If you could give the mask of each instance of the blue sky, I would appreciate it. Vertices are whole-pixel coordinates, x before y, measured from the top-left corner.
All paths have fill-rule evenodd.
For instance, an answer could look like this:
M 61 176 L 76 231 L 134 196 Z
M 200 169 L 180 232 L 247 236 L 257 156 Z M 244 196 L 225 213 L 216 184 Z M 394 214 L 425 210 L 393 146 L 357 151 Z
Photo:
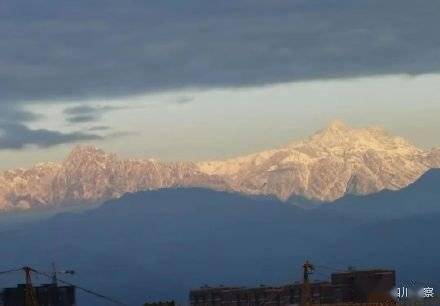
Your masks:
M 438 136 L 440 111 L 439 102 L 440 37 L 435 33 L 440 26 L 438 1 L 354 1 L 342 0 L 311 1 L 251 0 L 229 1 L 91 1 L 5 0 L 0 3 L 0 146 L 0 168 L 14 167 L 50 159 L 61 159 L 75 143 L 89 142 L 127 156 L 150 156 L 167 160 L 220 158 L 267 148 L 306 136 L 333 119 L 341 119 L 355 126 L 381 125 L 425 147 L 440 145 Z

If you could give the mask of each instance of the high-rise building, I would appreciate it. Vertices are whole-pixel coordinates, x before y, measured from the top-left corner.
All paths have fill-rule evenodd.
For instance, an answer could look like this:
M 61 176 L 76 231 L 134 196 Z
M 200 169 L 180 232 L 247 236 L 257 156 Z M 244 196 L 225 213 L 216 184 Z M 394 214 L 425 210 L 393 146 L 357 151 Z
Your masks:
M 39 286 L 33 287 L 35 297 L 37 301 L 39 306 L 76 306 L 75 290 L 75 286 L 59 286 L 52 284 L 46 284 Z M 7 288 L 3 290 L 2 297 L 3 306 L 26 306 L 25 300 L 26 292 L 26 284 L 20 284 L 14 288 Z

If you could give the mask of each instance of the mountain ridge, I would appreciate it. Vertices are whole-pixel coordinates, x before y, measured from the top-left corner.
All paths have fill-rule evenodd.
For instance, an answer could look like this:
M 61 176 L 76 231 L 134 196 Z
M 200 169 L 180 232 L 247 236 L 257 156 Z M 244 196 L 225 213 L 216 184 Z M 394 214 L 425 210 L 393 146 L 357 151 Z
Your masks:
M 354 129 L 339 121 L 334 121 L 326 128 L 321 130 L 305 140 L 291 143 L 282 148 L 230 159 L 223 161 L 213 161 L 200 163 L 202 171 L 212 174 L 219 174 L 225 176 L 235 183 L 235 189 L 252 194 L 275 194 L 284 200 L 294 195 L 322 201 L 333 201 L 347 193 L 364 194 L 372 193 L 385 189 L 395 190 L 404 187 L 413 182 L 428 169 L 440 167 L 440 150 L 436 149 L 425 151 L 414 146 L 403 138 L 391 136 L 384 130 L 380 128 L 372 128 Z M 280 182 L 280 176 L 285 178 Z M 279 175 L 271 175 L 278 172 Z
M 251 195 L 264 195 L 275 196 L 284 201 L 297 197 L 318 201 L 330 202 L 349 194 L 370 194 L 385 189 L 396 190 L 404 187 L 415 181 L 429 169 L 440 167 L 440 148 L 425 150 L 419 149 L 401 137 L 392 136 L 382 129 L 375 127 L 355 129 L 339 121 L 334 121 L 330 125 L 304 140 L 291 143 L 279 148 L 220 161 L 190 162 L 163 162 L 152 159 L 121 159 L 115 154 L 107 153 L 93 146 L 76 146 L 64 161 L 40 163 L 28 169 L 7 170 L 0 174 L 0 211 L 28 210 L 36 208 L 46 208 L 84 203 L 95 203 L 118 197 L 128 192 L 175 187 L 202 187 L 222 191 L 231 191 Z

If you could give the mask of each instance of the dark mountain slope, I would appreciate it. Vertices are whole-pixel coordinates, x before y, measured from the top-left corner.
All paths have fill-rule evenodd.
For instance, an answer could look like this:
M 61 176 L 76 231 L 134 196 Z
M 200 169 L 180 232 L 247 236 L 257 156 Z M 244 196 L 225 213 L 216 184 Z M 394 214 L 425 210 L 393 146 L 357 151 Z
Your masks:
M 355 266 L 394 266 L 398 271 L 398 278 L 401 283 L 417 282 L 436 287 L 440 286 L 440 277 L 438 273 L 440 269 L 440 246 L 438 236 L 440 228 L 440 213 L 429 215 L 420 215 L 407 218 L 385 221 L 370 224 L 354 229 L 336 242 L 332 243 L 325 248 L 329 250 L 326 256 L 330 259 L 329 264 L 340 264 L 340 260 L 334 260 L 340 256 L 342 250 L 344 250 L 344 260 Z
M 347 196 L 336 201 L 328 205 L 323 205 L 319 208 L 324 212 L 338 212 L 343 214 L 361 220 L 398 218 L 402 218 L 414 215 L 424 215 L 434 213 L 440 213 L 440 169 L 431 169 L 424 174 L 421 178 L 412 184 L 405 188 L 397 191 L 386 190 L 375 194 L 364 196 Z
M 128 194 L 117 200 L 111 201 L 99 208 L 81 213 L 65 213 L 15 231 L 0 233 L 0 244 L 9 246 L 0 253 L 1 266 L 5 268 L 27 264 L 43 268 L 48 267 L 52 259 L 66 267 L 77 270 L 77 274 L 72 280 L 123 299 L 128 299 L 131 305 L 139 304 L 149 296 L 153 298 L 178 298 L 185 301 L 189 288 L 209 283 L 259 284 L 265 282 L 276 282 L 297 279 L 297 268 L 303 260 L 318 249 L 319 241 L 334 240 L 344 228 L 354 226 L 349 222 L 340 222 L 335 218 L 318 214 L 310 214 L 296 207 L 271 199 L 253 198 L 201 189 L 166 189 L 157 191 Z M 89 300 L 82 300 L 82 306 L 92 305 Z

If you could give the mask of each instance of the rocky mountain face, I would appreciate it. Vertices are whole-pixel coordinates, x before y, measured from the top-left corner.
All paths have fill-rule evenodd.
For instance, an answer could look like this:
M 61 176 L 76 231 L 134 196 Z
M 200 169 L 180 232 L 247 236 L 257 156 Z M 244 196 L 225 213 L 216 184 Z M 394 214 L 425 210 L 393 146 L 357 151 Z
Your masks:
M 320 131 L 306 140 L 292 143 L 283 148 L 272 150 L 224 161 L 215 161 L 198 163 L 201 171 L 209 174 L 223 176 L 234 190 L 250 194 L 266 194 L 275 195 L 281 199 L 286 200 L 294 196 L 298 196 L 321 201 L 332 201 L 348 193 L 357 194 L 369 194 L 385 189 L 395 190 L 404 187 L 413 182 L 429 169 L 440 167 L 440 150 L 425 151 L 414 146 L 402 138 L 392 136 L 382 129 L 374 128 L 354 129 L 336 120 L 326 128 Z
M 114 154 L 108 154 L 101 150 L 92 146 L 76 146 L 63 163 L 46 163 L 40 164 L 28 170 L 21 169 L 4 172 L 0 177 L 0 210 L 5 211 L 50 207 L 84 203 L 94 203 L 120 197 L 123 193 L 172 187 L 205 187 L 220 190 L 228 189 L 221 178 L 201 172 L 195 163 L 165 163 L 153 160 L 120 159 Z
M 385 189 L 399 189 L 413 182 L 429 169 L 440 167 L 440 148 L 427 151 L 417 148 L 401 138 L 391 136 L 381 129 L 376 128 L 354 129 L 340 122 L 335 122 L 306 140 L 290 144 L 284 147 L 223 161 L 211 161 L 195 163 L 189 162 L 167 163 L 149 159 L 122 159 L 91 146 L 79 146 L 73 149 L 69 156 L 61 163 L 43 163 L 26 170 L 20 169 L 5 171 L 0 176 L 0 211 L 8 211 L 61 206 L 82 203 L 93 203 L 119 197 L 124 193 L 172 187 L 202 187 L 227 191 L 232 191 L 255 195 L 273 195 L 283 200 L 298 196 L 321 201 L 332 201 L 348 193 L 359 194 L 369 194 Z

